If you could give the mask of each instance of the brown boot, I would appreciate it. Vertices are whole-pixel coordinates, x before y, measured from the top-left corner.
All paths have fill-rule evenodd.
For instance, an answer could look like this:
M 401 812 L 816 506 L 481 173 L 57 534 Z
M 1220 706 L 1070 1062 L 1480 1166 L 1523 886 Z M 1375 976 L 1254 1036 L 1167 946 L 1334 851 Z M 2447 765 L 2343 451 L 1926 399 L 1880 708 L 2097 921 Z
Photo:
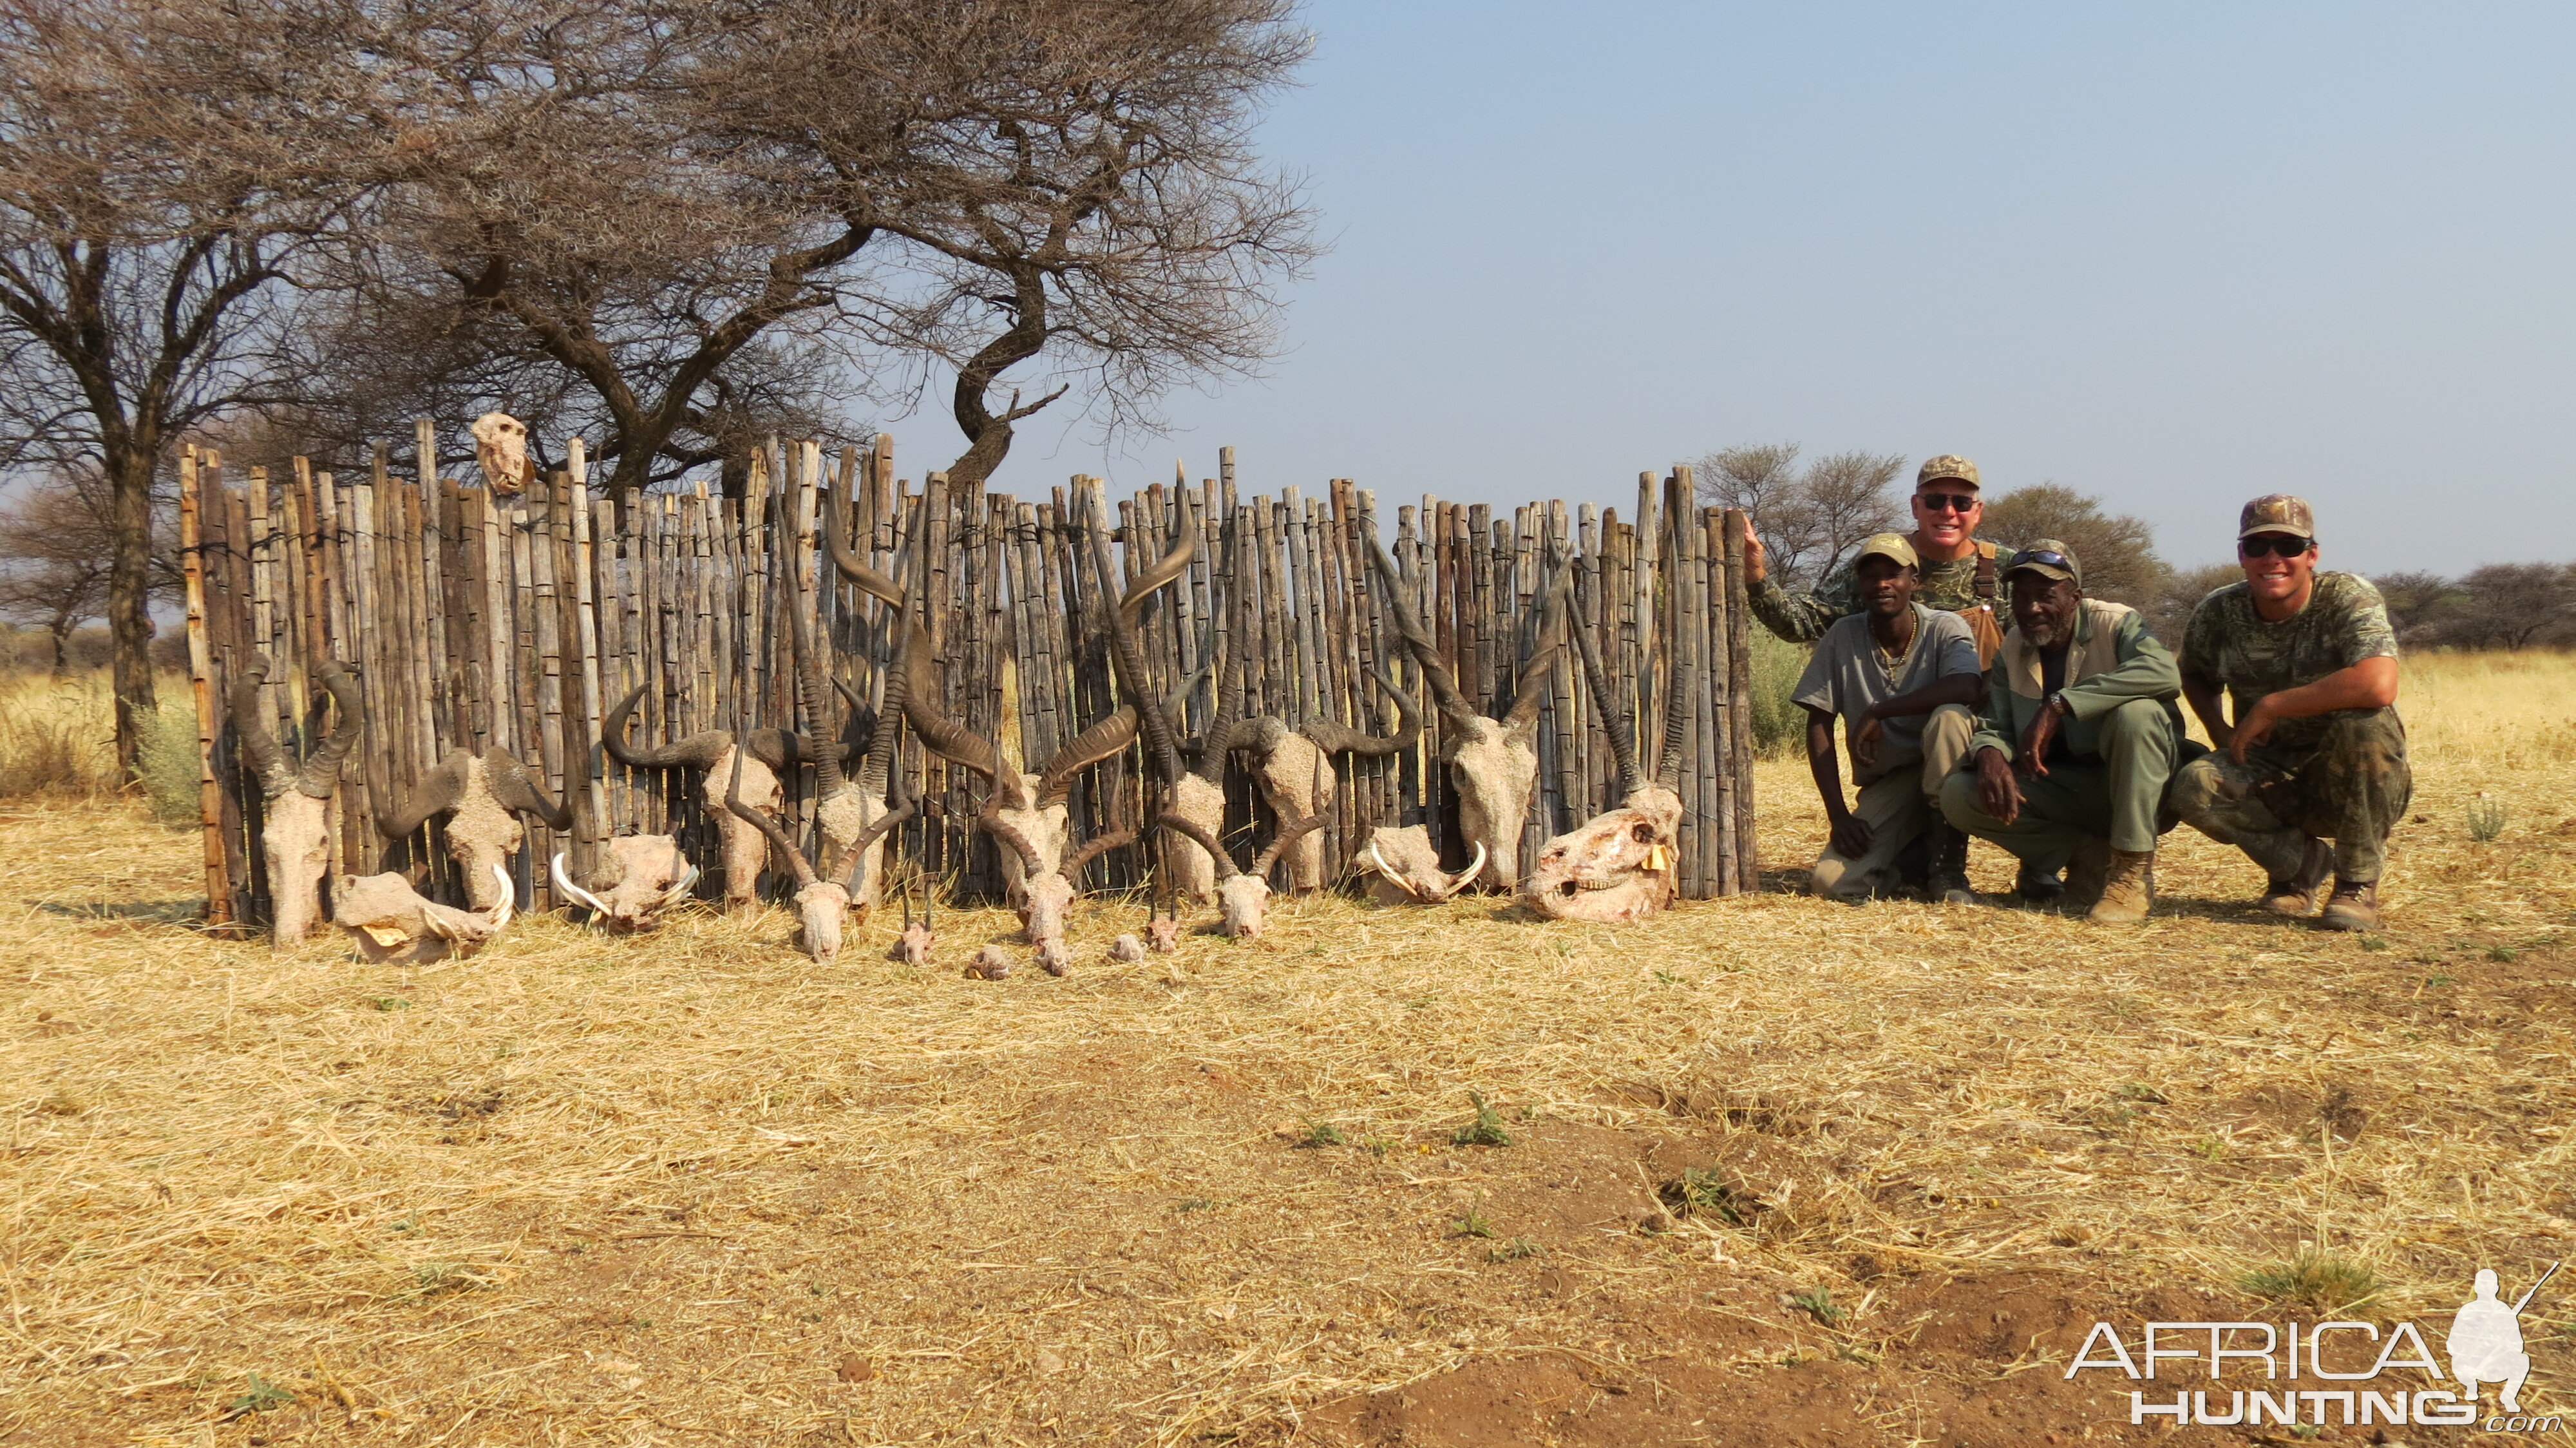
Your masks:
M 2379 925 L 2379 912 L 2375 882 L 2357 883 L 2338 878 L 2318 923 L 2321 928 L 2342 931 L 2375 931 Z
M 2146 919 L 2153 900 L 2153 851 L 2131 852 L 2113 850 L 2110 855 L 2106 882 L 2098 901 L 2088 913 L 2088 920 L 2099 925 L 2137 925 Z
M 2315 909 L 2315 894 L 2328 877 L 2333 861 L 2333 849 L 2326 841 L 2311 837 L 2305 841 L 2303 862 L 2296 876 L 2270 879 L 2260 904 L 2269 912 L 2291 917 L 2305 917 Z
M 2075 848 L 2067 865 L 2061 908 L 2068 910 L 2089 910 L 2100 901 L 2110 873 L 2112 854 L 2107 839 L 2088 835 Z

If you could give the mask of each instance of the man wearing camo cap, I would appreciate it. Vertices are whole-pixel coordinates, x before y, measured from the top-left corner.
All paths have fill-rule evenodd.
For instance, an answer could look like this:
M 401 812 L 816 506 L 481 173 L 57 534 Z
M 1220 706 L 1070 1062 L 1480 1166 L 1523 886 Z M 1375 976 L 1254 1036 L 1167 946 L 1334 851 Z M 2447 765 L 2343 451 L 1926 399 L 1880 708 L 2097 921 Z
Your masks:
M 2310 506 L 2298 497 L 2274 493 L 2247 503 L 2240 514 L 2239 555 L 2246 580 L 2215 590 L 2197 606 L 2187 626 L 2180 662 L 2183 694 L 2218 749 L 2178 770 L 2167 801 L 2182 819 L 2216 840 L 2236 845 L 2267 871 L 2262 906 L 2281 915 L 2306 916 L 2330 869 L 2334 885 L 2319 923 L 2330 930 L 2365 930 L 2377 927 L 2385 842 L 2412 798 L 2405 730 L 2395 706 L 2399 679 L 2396 642 L 2381 595 L 2358 575 L 2317 570 L 2320 553 Z M 2223 690 L 2233 714 L 2221 712 Z

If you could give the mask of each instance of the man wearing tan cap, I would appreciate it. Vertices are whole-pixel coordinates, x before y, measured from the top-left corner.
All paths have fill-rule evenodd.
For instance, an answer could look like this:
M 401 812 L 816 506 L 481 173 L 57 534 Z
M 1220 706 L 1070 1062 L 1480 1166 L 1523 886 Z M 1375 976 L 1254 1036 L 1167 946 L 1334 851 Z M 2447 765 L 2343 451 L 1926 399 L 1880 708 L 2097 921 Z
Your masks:
M 1961 455 L 1941 455 L 1922 463 L 1910 504 L 1916 527 L 1906 536 L 1917 557 L 1921 584 L 1917 601 L 1933 609 L 1960 614 L 1977 642 L 1981 664 L 1990 660 L 2002 637 L 1996 545 L 1973 537 L 1983 515 L 1979 473 L 1974 463 Z M 1781 638 L 1796 643 L 1816 642 L 1836 620 L 1864 610 L 1856 558 L 1831 572 L 1814 593 L 1792 593 L 1767 576 L 1764 549 L 1747 516 L 1745 557 L 1749 604 L 1756 617 Z
M 1981 728 L 1971 744 L 1973 767 L 1948 778 L 1941 803 L 1951 823 L 2007 850 L 2029 867 L 2049 874 L 2067 868 L 2067 906 L 2086 910 L 2095 924 L 2132 925 L 2145 921 L 2153 898 L 2153 865 L 2167 788 L 2186 740 L 2178 704 L 2180 679 L 2174 658 L 2132 607 L 2084 596 L 2079 562 L 2067 544 L 2043 538 L 2014 554 L 2005 564 L 2014 621 L 1990 673 Z
M 1967 753 L 1981 673 L 1972 634 L 1958 615 L 1919 604 L 1920 566 L 1906 536 L 1884 532 L 1865 541 L 1853 565 L 1865 611 L 1835 621 L 1819 640 L 1793 698 L 1809 711 L 1808 748 L 1811 770 L 1828 816 L 1830 839 L 1810 873 L 1809 892 L 1854 901 L 1895 889 L 1909 873 L 1903 862 L 1913 856 L 1929 897 L 1937 902 L 1973 903 L 1964 872 L 1966 838 L 1942 817 L 1936 803 L 1943 782 Z M 1856 805 L 1844 801 L 1834 737 L 1836 719 L 1843 722 L 1859 788 Z
M 2262 906 L 2283 915 L 2306 916 L 2330 868 L 2335 880 L 2319 924 L 2338 931 L 2375 929 L 2386 839 L 2412 799 L 2405 730 L 2395 706 L 2399 677 L 2395 638 L 2379 591 L 2359 575 L 2317 570 L 2320 551 L 2308 503 L 2288 494 L 2255 498 L 2240 513 L 2239 556 L 2246 580 L 2215 590 L 2197 606 L 2186 629 L 2180 663 L 2183 694 L 2218 749 L 2178 771 L 2167 802 L 2183 819 L 2218 841 L 2236 845 L 2268 872 Z M 2233 709 L 2222 713 L 2222 689 Z

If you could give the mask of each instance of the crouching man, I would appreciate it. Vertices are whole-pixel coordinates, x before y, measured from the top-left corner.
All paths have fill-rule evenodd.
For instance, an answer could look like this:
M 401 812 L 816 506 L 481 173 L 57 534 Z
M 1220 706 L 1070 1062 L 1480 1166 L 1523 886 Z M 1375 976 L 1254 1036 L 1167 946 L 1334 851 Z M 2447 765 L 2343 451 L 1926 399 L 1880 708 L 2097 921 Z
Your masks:
M 1967 838 L 1942 820 L 1936 803 L 1942 782 L 1961 762 L 1972 734 L 1981 673 L 1973 633 L 1958 615 L 1918 604 L 1921 579 L 1916 553 L 1904 535 L 1883 533 L 1866 540 L 1853 567 L 1863 611 L 1834 621 L 1821 637 L 1793 698 L 1810 712 L 1807 753 L 1830 824 L 1830 841 L 1809 876 L 1809 892 L 1852 901 L 1898 887 L 1910 846 L 1926 845 L 1927 896 L 1937 902 L 1972 903 L 1965 875 Z M 1838 716 L 1845 728 L 1859 789 L 1856 807 L 1844 803 L 1833 729 Z
M 2320 552 L 2307 502 L 2279 494 L 2256 499 L 2241 511 L 2239 553 L 2246 580 L 2214 591 L 2197 606 L 2186 628 L 2181 663 L 2183 693 L 2218 751 L 2180 770 L 2169 801 L 2181 818 L 2219 842 L 2236 845 L 2267 871 L 2263 907 L 2289 916 L 2306 916 L 2330 868 L 2335 882 L 2319 924 L 2338 931 L 2375 929 L 2385 841 L 2412 798 L 2404 726 L 2395 708 L 2399 675 L 2395 638 L 2378 590 L 2361 576 L 2316 570 Z M 2222 688 L 2232 703 L 2232 720 L 2220 710 Z
M 2178 665 L 2133 608 L 2083 596 L 2080 564 L 2063 542 L 2043 539 L 2011 556 L 2006 566 L 2013 623 L 1991 669 L 1982 726 L 1970 745 L 1973 767 L 1946 780 L 1940 805 L 1951 824 L 2002 847 L 2023 861 L 2024 877 L 2067 869 L 2066 902 L 2100 924 L 2138 924 L 2152 905 L 2153 864 L 2163 802 L 2183 742 Z

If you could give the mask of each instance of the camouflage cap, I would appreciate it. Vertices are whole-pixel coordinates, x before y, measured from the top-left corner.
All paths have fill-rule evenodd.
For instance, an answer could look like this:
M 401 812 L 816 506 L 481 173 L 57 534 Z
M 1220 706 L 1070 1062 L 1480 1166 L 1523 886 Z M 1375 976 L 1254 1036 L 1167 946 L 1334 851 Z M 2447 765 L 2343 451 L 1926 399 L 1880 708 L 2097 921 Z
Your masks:
M 2081 588 L 2081 565 L 2072 550 L 2060 540 L 2043 538 L 2034 541 L 2010 556 L 2002 571 L 2007 576 L 2016 572 L 2029 572 L 2074 582 Z
M 1972 487 L 1980 487 L 1980 478 L 1975 464 L 1968 458 L 1958 455 L 1942 455 L 1927 459 L 1918 470 L 1917 489 L 1935 481 L 1948 480 L 1963 482 Z
M 1886 557 L 1902 565 L 1919 567 L 1919 557 L 1910 540 L 1904 534 L 1893 532 L 1882 532 L 1867 538 L 1854 558 L 1853 565 L 1856 570 L 1860 561 L 1874 555 Z
M 2304 499 L 2289 494 L 2269 494 L 2246 503 L 2240 513 L 2240 540 L 2261 533 L 2284 533 L 2311 540 L 2315 537 L 2312 509 Z

